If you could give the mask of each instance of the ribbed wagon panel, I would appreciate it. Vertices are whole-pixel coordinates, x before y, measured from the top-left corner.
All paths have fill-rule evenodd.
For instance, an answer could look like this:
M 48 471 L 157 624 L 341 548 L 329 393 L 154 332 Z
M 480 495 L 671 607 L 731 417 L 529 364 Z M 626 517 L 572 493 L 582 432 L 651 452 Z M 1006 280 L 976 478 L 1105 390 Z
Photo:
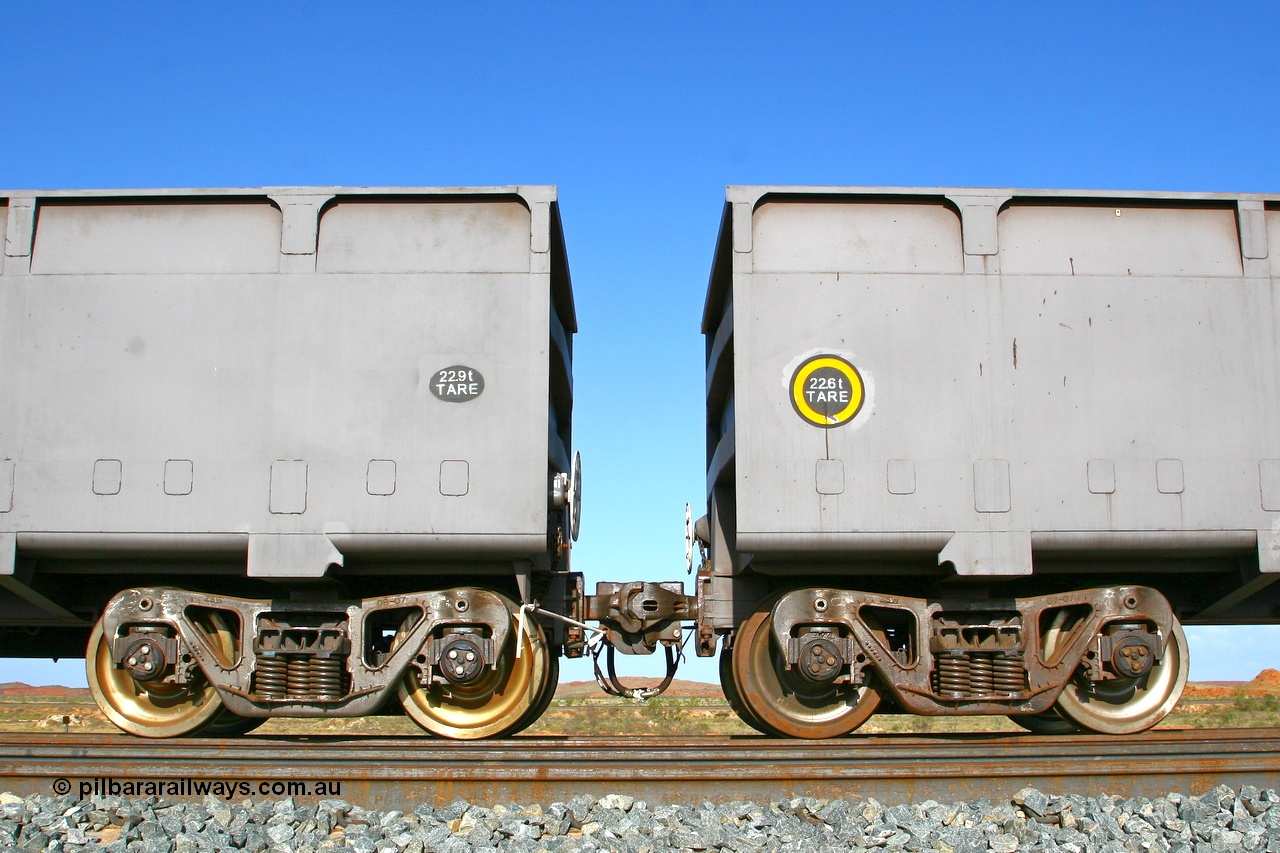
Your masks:
M 210 576 L 323 577 L 333 563 L 358 574 L 488 571 L 514 572 L 517 561 L 547 561 L 549 475 L 567 468 L 571 427 L 571 337 L 577 330 L 553 187 L 500 188 L 298 188 L 7 193 L 6 255 L 0 286 L 0 408 L 0 557 L 0 624 L 35 624 L 93 610 L 89 595 L 55 579 L 75 570 L 113 578 L 169 571 L 205 559 Z M 301 547 L 257 548 L 253 541 L 274 535 Z
M 1223 616 L 1279 574 L 1280 354 L 1277 350 L 1276 257 L 1280 252 L 1275 199 L 1270 197 L 965 189 L 731 187 L 704 319 L 708 342 L 708 492 L 722 544 L 716 557 L 717 574 L 912 573 L 1013 578 L 1069 572 L 1104 580 L 1164 570 L 1205 575 L 1199 589 L 1188 583 L 1179 602 L 1187 615 Z M 838 359 L 866 399 L 841 423 L 814 423 L 796 405 L 797 383 L 818 358 Z M 1276 618 L 1262 603 L 1241 619 Z M 833 381 L 831 372 L 806 381 Z

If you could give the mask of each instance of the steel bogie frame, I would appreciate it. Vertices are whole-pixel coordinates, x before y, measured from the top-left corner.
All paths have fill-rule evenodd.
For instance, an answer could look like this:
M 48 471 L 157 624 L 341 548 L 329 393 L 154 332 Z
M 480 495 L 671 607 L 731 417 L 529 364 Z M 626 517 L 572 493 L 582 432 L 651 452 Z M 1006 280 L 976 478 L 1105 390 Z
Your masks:
M 252 600 L 166 589 L 126 589 L 112 600 L 102 617 L 103 635 L 111 641 L 119 667 L 127 667 L 127 649 L 137 643 L 132 638 L 162 634 L 177 641 L 178 654 L 163 676 L 184 683 L 198 675 L 189 668 L 193 663 L 216 689 L 227 710 L 241 717 L 353 717 L 375 713 L 392 695 L 406 674 L 428 661 L 419 659 L 431 638 L 461 632 L 473 633 L 493 648 L 502 650 L 512 637 L 508 611 L 499 596 L 481 589 L 465 588 L 386 596 L 350 602 L 325 602 Z M 264 696 L 256 680 L 263 660 L 277 655 L 303 659 L 334 652 L 344 675 L 342 693 L 321 698 L 284 695 L 277 698 Z M 338 648 L 325 650 L 276 649 L 264 654 L 262 647 L 263 627 L 282 623 L 298 632 L 315 633 L 318 623 L 334 625 L 342 640 Z M 234 659 L 228 659 L 196 622 L 195 614 L 212 612 L 229 616 L 236 638 Z M 376 632 L 380 616 L 401 616 L 394 620 L 398 625 L 405 613 L 417 614 L 411 628 L 397 635 L 394 648 L 382 648 Z M 296 626 L 290 617 L 302 617 Z M 495 655 L 486 662 L 493 666 Z
M 815 632 L 828 632 L 853 640 L 848 677 L 859 684 L 872 677 L 889 690 L 902 710 L 921 715 L 1037 714 L 1051 710 L 1066 683 L 1084 664 L 1097 680 L 1114 680 L 1108 632 L 1115 629 L 1162 638 L 1151 663 L 1159 663 L 1177 622 L 1166 600 L 1157 591 L 1140 587 L 1116 587 L 1024 599 L 936 601 L 847 590 L 810 588 L 783 595 L 772 608 L 772 631 L 776 648 L 791 651 L 786 668 L 802 665 L 794 651 L 804 637 Z M 1065 640 L 1047 651 L 1043 640 L 1056 614 L 1071 614 L 1071 629 Z M 983 667 L 983 675 L 962 669 L 949 686 L 943 662 L 951 660 Z M 907 636 L 888 637 L 884 622 L 896 614 Z

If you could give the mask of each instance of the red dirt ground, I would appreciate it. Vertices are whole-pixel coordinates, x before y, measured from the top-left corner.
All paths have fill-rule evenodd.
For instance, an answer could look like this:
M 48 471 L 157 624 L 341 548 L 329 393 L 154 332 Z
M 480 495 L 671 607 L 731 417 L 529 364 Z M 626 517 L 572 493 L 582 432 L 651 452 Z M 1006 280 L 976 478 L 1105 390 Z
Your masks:
M 1199 682 L 1187 683 L 1183 698 L 1192 699 L 1229 698 L 1241 691 L 1252 693 L 1280 692 L 1280 670 L 1267 668 L 1249 682 Z M 43 698 L 74 700 L 90 700 L 90 692 L 85 688 L 71 688 L 59 686 L 33 686 L 20 682 L 0 683 L 0 697 Z M 676 679 L 664 694 L 669 697 L 723 698 L 719 685 Z M 556 693 L 557 698 L 602 695 L 594 681 L 561 682 Z M 657 685 L 659 678 L 636 677 L 623 679 L 626 686 L 645 687 Z

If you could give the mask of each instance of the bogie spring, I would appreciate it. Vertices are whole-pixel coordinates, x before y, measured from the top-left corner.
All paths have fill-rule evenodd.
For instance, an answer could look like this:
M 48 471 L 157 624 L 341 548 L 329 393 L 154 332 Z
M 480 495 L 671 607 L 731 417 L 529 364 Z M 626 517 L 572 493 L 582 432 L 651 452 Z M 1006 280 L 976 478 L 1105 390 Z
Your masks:
M 326 657 L 284 654 L 267 655 L 259 654 L 256 658 L 254 681 L 255 692 L 261 701 L 330 701 L 342 698 L 347 692 L 349 680 L 342 658 L 335 656 Z
M 937 693 L 947 698 L 973 698 L 1021 693 L 1027 689 L 1027 675 L 1022 658 L 1000 652 L 969 651 L 944 653 L 938 656 L 934 676 L 934 688 Z

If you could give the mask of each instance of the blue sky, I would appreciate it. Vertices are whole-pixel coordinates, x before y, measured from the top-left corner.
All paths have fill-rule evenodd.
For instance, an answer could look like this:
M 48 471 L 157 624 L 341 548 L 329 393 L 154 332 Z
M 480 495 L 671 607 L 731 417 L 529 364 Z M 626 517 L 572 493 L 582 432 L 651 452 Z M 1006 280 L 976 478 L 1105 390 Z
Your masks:
M 703 496 L 701 306 L 726 184 L 951 185 L 1280 193 L 1280 5 L 1265 3 L 799 3 L 795 4 L 427 3 L 12 4 L 5 9 L 0 185 L 23 189 L 291 185 L 558 185 L 581 329 L 576 344 L 575 442 L 585 458 L 584 532 L 574 559 L 589 579 L 673 579 L 683 574 L 683 504 Z M 1280 629 L 1192 629 L 1193 678 L 1249 678 L 1264 666 L 1280 667 Z M 77 662 L 58 667 L 0 661 L 0 680 L 84 682 Z M 700 661 L 687 675 L 715 681 L 714 667 Z M 565 670 L 567 680 L 590 677 L 580 666 Z

